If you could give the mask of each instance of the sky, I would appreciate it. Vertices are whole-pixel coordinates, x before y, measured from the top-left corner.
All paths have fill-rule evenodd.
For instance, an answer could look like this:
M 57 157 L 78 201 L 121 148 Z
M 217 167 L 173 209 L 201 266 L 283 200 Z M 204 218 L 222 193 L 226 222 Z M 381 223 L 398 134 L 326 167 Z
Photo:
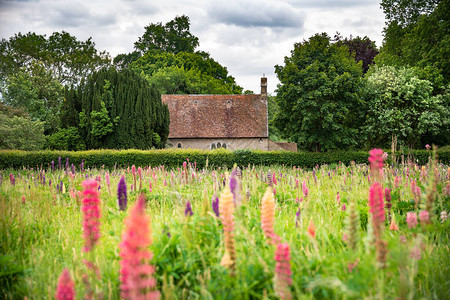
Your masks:
M 244 89 L 260 93 L 260 79 L 264 74 L 268 80 L 268 92 L 274 94 L 279 82 L 274 71 L 274 65 L 284 65 L 284 57 L 289 56 L 295 44 L 308 39 L 316 33 L 326 32 L 331 38 L 338 32 L 345 37 L 366 36 L 375 41 L 377 46 L 381 46 L 385 19 L 378 0 L 229 0 L 225 1 L 213 0 L 82 0 L 0 0 L 0 38 L 7 39 L 17 33 L 33 32 L 49 36 L 56 31 L 65 31 L 83 41 L 91 37 L 99 51 L 106 50 L 113 57 L 119 54 L 133 51 L 134 44 L 143 34 L 147 25 L 160 22 L 165 23 L 177 16 L 186 15 L 190 18 L 190 32 L 199 38 L 200 45 L 196 50 L 206 51 L 218 62 L 227 68 L 229 72 Z

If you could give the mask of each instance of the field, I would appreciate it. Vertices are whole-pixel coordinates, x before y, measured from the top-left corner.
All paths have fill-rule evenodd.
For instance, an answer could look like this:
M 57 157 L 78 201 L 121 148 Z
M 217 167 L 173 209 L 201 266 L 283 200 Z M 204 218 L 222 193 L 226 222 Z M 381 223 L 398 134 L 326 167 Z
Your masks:
M 246 166 L 239 169 L 207 168 L 197 169 L 195 162 L 188 161 L 173 170 L 158 166 L 127 167 L 107 170 L 71 166 L 67 168 L 63 165 L 49 165 L 42 169 L 2 170 L 0 193 L 0 299 L 49 299 L 55 297 L 60 276 L 67 268 L 78 299 L 89 298 L 119 299 L 121 294 L 121 253 L 124 239 L 133 239 L 133 230 L 146 233 L 147 227 L 135 225 L 129 215 L 137 216 L 138 198 L 145 199 L 145 216 L 151 217 L 150 246 L 139 248 L 138 252 L 151 251 L 150 267 L 142 279 L 149 275 L 156 279 L 155 287 L 164 299 L 258 299 L 262 298 L 327 299 L 331 298 L 356 299 L 366 298 L 385 299 L 448 299 L 450 287 L 449 223 L 450 169 L 446 165 L 430 163 L 421 166 L 410 163 L 383 166 L 381 170 L 364 164 L 317 166 L 313 169 L 290 168 L 274 165 L 270 167 Z M 100 199 L 99 238 L 86 238 L 85 203 L 87 192 L 83 193 L 83 182 L 91 184 Z M 127 199 L 118 200 L 118 185 L 124 175 Z M 233 198 L 228 199 L 230 180 Z M 372 197 L 382 190 L 381 198 Z

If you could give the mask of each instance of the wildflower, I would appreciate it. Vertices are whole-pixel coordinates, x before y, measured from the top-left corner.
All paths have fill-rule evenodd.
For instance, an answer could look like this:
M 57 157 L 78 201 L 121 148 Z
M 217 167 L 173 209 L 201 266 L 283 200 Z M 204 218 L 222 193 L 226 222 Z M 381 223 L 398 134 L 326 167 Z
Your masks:
M 291 299 L 292 297 L 289 288 L 292 284 L 292 274 L 290 262 L 290 249 L 288 243 L 278 243 L 274 258 L 276 262 L 275 271 L 275 279 L 274 277 L 275 284 L 274 288 L 280 299 Z
M 60 155 L 58 158 L 58 167 L 60 171 L 62 167 L 62 161 Z
M 440 214 L 441 223 L 443 223 L 448 219 L 448 215 L 446 211 L 442 211 Z
M 220 217 L 219 208 L 219 197 L 217 197 L 214 193 L 212 200 L 212 207 L 213 211 L 217 217 Z
M 305 198 L 306 196 L 307 198 L 308 192 L 309 192 L 307 187 L 306 185 L 306 181 L 304 180 L 302 184 L 302 190 Z
M 22 204 L 25 204 L 26 201 L 24 200 L 26 200 L 24 195 L 22 195 Z
M 237 170 L 238 169 L 234 168 L 231 174 L 229 183 L 231 192 L 232 192 L 235 204 L 238 205 L 241 203 L 240 188 L 239 181 L 237 175 Z
M 427 151 L 430 150 L 431 146 L 428 144 L 426 144 L 425 147 Z
M 316 228 L 314 224 L 312 219 L 311 218 L 308 226 L 307 231 L 310 237 L 315 238 L 316 234 Z
M 383 194 L 381 186 L 378 182 L 375 182 L 370 189 L 369 200 L 370 213 L 372 213 L 374 225 L 374 227 L 379 227 L 385 220 L 384 204 L 383 199 Z
M 402 177 L 396 176 L 395 175 L 394 182 L 394 187 L 397 188 L 400 186 L 401 178 Z
M 388 215 L 388 219 L 390 222 L 391 218 L 391 209 L 392 205 L 391 201 L 392 197 L 391 196 L 391 192 L 389 188 L 386 188 L 385 191 L 386 207 Z
M 420 247 L 416 245 L 417 246 L 414 246 L 411 250 L 410 254 L 410 258 L 412 258 L 416 260 L 420 260 L 421 258 L 421 251 Z
M 371 173 L 375 180 L 379 179 L 381 176 L 381 171 L 384 165 L 383 160 L 383 150 L 379 149 L 373 149 L 369 151 L 370 156 L 369 158 Z
M 343 238 L 347 245 L 354 251 L 355 251 L 359 240 L 359 234 L 360 222 L 359 213 L 355 206 L 354 202 L 352 202 L 349 207 L 349 211 L 347 216 L 345 220 L 345 227 L 344 238 Z
M 82 205 L 83 219 L 83 229 L 84 233 L 85 245 L 83 251 L 87 252 L 91 251 L 97 242 L 100 236 L 100 200 L 98 195 L 97 186 L 97 181 L 89 179 L 82 182 L 82 184 L 84 189 L 82 193 L 83 195 Z
M 399 228 L 398 227 L 395 221 L 395 218 L 392 218 L 391 225 L 390 223 L 389 230 L 394 231 L 398 231 Z
M 119 210 L 125 211 L 124 210 L 126 209 L 127 205 L 127 188 L 124 175 L 122 176 L 118 184 L 118 192 L 117 190 L 118 198 L 118 202 Z
M 187 201 L 185 208 L 184 214 L 188 217 L 193 215 L 193 213 L 190 201 Z
M 111 194 L 110 187 L 110 175 L 108 171 L 107 171 L 105 175 L 105 181 L 108 187 L 108 193 Z
M 346 211 L 346 206 L 344 203 L 341 208 L 342 211 Z
M 151 180 L 149 183 L 149 191 L 152 192 L 152 189 L 153 191 Z
M 54 161 L 51 161 L 51 167 L 52 171 L 55 171 L 55 166 Z
M 271 187 L 268 187 L 262 199 L 261 206 L 261 226 L 264 232 L 266 237 L 270 240 L 271 243 L 276 244 L 281 240 L 274 232 L 275 214 L 275 202 L 273 194 Z
M 429 223 L 430 219 L 430 216 L 428 211 L 426 210 L 424 210 L 420 212 L 419 215 L 420 222 L 423 224 Z
M 124 221 L 125 225 L 125 229 L 122 234 L 122 240 L 119 245 L 120 251 L 120 280 L 121 298 L 126 299 L 160 299 L 160 294 L 156 287 L 156 280 L 152 276 L 156 270 L 150 263 L 153 254 L 147 249 L 151 244 L 151 223 L 150 216 L 145 213 L 145 196 L 141 194 L 134 205 L 130 208 L 128 217 Z
M 295 225 L 297 228 L 300 224 L 301 218 L 301 210 L 300 207 L 296 213 L 295 218 Z
M 56 292 L 55 297 L 58 300 L 70 300 L 75 299 L 75 292 L 74 285 L 75 285 L 71 278 L 69 271 L 65 268 L 58 279 L 58 284 Z
M 408 212 L 406 221 L 408 225 L 408 229 L 409 227 L 410 229 L 416 227 L 417 223 L 418 225 L 417 218 L 417 214 L 414 212 Z
M 15 176 L 11 173 L 9 174 L 10 180 L 10 184 L 13 186 L 15 186 Z
M 347 267 L 349 272 L 352 273 L 353 269 L 356 268 L 359 262 L 359 258 L 358 258 L 353 262 L 348 264 Z
M 225 254 L 229 256 L 228 262 L 232 262 L 227 265 L 231 272 L 230 275 L 234 277 L 235 270 L 236 256 L 236 252 L 233 233 L 234 227 L 234 217 L 233 215 L 235 207 L 233 201 L 233 196 L 229 188 L 230 187 L 226 187 L 222 193 L 219 200 L 220 217 L 222 221 L 224 232 L 224 239 L 226 251 Z
M 338 203 L 339 205 L 340 203 L 340 195 L 338 191 L 337 194 L 336 199 Z

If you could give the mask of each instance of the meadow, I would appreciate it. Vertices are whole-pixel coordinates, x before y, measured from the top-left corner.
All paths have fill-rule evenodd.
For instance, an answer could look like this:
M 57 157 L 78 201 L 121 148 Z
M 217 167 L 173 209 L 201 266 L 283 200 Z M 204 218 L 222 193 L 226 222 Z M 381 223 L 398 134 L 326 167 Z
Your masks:
M 1 171 L 0 200 L 0 299 L 51 299 L 57 294 L 58 279 L 66 268 L 77 298 L 106 299 L 120 299 L 121 295 L 124 240 L 132 241 L 134 230 L 148 235 L 149 246 L 140 248 L 150 268 L 142 269 L 142 278 L 155 278 L 140 292 L 166 299 L 368 299 L 447 299 L 450 288 L 449 222 L 450 166 L 434 163 L 430 153 L 429 163 L 421 166 L 411 162 L 395 164 L 342 164 L 317 166 L 312 169 L 274 165 L 269 167 L 243 166 L 232 169 L 207 167 L 198 170 L 195 163 L 188 160 L 177 168 L 169 169 L 162 166 L 127 166 L 110 169 L 79 166 L 55 162 L 40 168 L 5 169 Z M 84 206 L 89 193 L 99 198 L 98 236 L 86 237 L 86 210 Z M 145 217 L 137 212 L 140 204 L 145 203 Z M 132 225 L 139 217 L 145 226 Z M 147 226 L 144 220 L 151 220 L 151 226 Z

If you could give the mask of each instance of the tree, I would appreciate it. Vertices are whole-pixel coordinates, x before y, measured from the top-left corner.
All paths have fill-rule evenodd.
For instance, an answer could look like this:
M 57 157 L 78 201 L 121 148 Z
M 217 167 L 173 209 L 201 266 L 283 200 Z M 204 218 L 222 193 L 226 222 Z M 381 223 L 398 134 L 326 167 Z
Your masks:
M 153 147 L 163 147 L 168 137 L 169 115 L 167 105 L 162 104 L 160 95 L 144 78 L 129 70 L 118 71 L 113 68 L 108 68 L 94 73 L 84 82 L 80 86 L 77 91 L 68 92 L 67 104 L 63 107 L 67 109 L 74 110 L 78 117 L 72 120 L 77 123 L 75 127 L 79 128 L 80 135 L 87 149 L 101 148 L 122 149 L 149 149 Z
M 193 53 L 195 49 L 199 44 L 199 39 L 190 33 L 190 25 L 188 16 L 183 15 L 181 16 L 176 16 L 175 18 L 164 25 L 160 22 L 155 24 L 151 23 L 145 27 L 145 33 L 135 43 L 135 49 L 139 51 L 143 54 L 151 50 L 158 50 L 175 54 L 181 52 Z
M 412 148 L 420 143 L 421 137 L 425 137 L 430 142 L 442 145 L 448 143 L 450 119 L 450 95 L 448 91 L 443 95 L 432 96 L 433 87 L 431 81 L 420 79 L 415 69 L 402 67 L 384 66 L 374 68 L 367 78 L 366 89 L 366 96 L 369 100 L 366 125 L 365 126 L 370 146 L 379 146 L 384 147 L 391 144 L 393 149 L 397 149 L 397 143 L 404 147 Z
M 422 0 L 418 1 L 398 0 L 382 0 L 381 6 L 385 14 L 387 22 L 384 31 L 384 41 L 380 54 L 376 59 L 378 64 L 387 65 L 424 68 L 429 67 L 436 68 L 444 77 L 445 83 L 449 83 L 450 75 L 450 37 L 449 29 L 450 25 L 449 15 L 450 5 L 450 0 Z
M 9 76 L 6 81 L 7 87 L 4 93 L 3 99 L 4 103 L 13 107 L 18 108 L 23 107 L 33 121 L 39 121 L 44 122 L 44 130 L 45 134 L 50 134 L 56 132 L 59 127 L 59 111 L 61 103 L 63 99 L 63 87 L 59 81 L 52 77 L 51 72 L 47 70 L 41 62 L 37 61 L 32 61 L 27 71 L 24 66 Z
M 43 122 L 33 121 L 28 117 L 24 117 L 15 115 L 9 115 L 3 112 L 0 112 L 0 149 L 34 150 L 40 150 L 43 148 L 45 141 L 44 130 L 44 126 Z
M 371 65 L 372 65 L 375 57 L 379 52 L 377 49 L 374 41 L 372 41 L 366 36 L 362 38 L 358 36 L 354 38 L 352 37 L 343 39 L 343 38 L 338 32 L 334 37 L 334 41 L 337 45 L 342 46 L 346 46 L 351 54 L 357 62 L 362 61 L 363 73 L 366 73 Z
M 138 74 L 144 74 L 149 81 L 157 84 L 157 88 L 161 88 L 160 93 L 178 93 L 187 94 L 191 93 L 226 94 L 241 94 L 243 88 L 237 85 L 234 78 L 228 75 L 228 70 L 213 59 L 207 53 L 203 52 L 190 53 L 186 52 L 180 52 L 176 54 L 158 51 L 150 51 L 128 66 Z M 157 77 L 152 79 L 153 75 Z
M 52 76 L 56 78 L 61 84 L 78 84 L 83 77 L 105 66 L 110 65 L 110 58 L 108 53 L 104 52 L 99 52 L 95 49 L 95 45 L 90 38 L 85 41 L 78 41 L 75 37 L 64 31 L 60 32 L 55 32 L 49 37 L 30 32 L 26 34 L 17 33 L 8 40 L 2 39 L 0 43 L 0 80 L 3 80 L 21 70 L 28 70 L 36 62 L 42 63 L 46 70 L 51 72 Z
M 274 121 L 283 138 L 296 142 L 301 149 L 320 151 L 343 148 L 349 148 L 358 144 L 358 126 L 361 121 L 361 102 L 358 94 L 362 73 L 361 63 L 356 63 L 346 49 L 330 42 L 330 38 L 326 33 L 313 35 L 309 40 L 295 44 L 290 57 L 284 57 L 285 66 L 275 66 L 275 71 L 280 82 L 278 87 L 276 100 L 279 108 Z

